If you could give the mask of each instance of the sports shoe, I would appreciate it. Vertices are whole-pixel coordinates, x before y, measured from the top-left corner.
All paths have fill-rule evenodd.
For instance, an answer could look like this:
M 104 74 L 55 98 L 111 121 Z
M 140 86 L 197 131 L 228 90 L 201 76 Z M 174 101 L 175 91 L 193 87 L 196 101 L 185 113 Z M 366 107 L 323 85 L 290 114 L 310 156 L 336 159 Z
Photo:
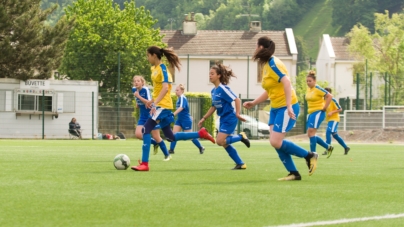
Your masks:
M 139 165 L 137 166 L 132 166 L 131 169 L 135 171 L 149 171 L 148 163 L 146 162 L 142 162 L 138 161 L 139 163 Z
M 318 154 L 315 152 L 313 152 L 313 157 L 308 161 L 306 160 L 307 165 L 309 169 L 309 176 L 311 176 L 315 171 L 317 167 Z
M 164 156 L 166 157 L 162 160 L 165 161 L 169 161 L 173 158 L 169 155 L 168 156 Z
M 200 138 L 206 139 L 211 141 L 211 142 L 215 144 L 215 140 L 209 133 L 206 129 L 207 128 L 202 127 L 198 132 Z
M 333 146 L 329 145 L 329 148 L 327 150 L 327 158 L 329 158 L 332 154 L 332 152 L 334 148 Z
M 158 152 L 159 144 L 155 144 L 154 146 L 153 144 L 153 153 L 155 156 Z
M 203 154 L 205 149 L 206 148 L 203 147 L 199 148 L 200 155 L 201 154 Z
M 241 140 L 240 141 L 245 144 L 249 149 L 250 145 L 250 142 L 245 132 L 241 132 L 239 135 L 241 136 Z
M 244 164 L 238 164 L 231 170 L 244 170 L 248 167 L 247 166 L 244 162 Z
M 170 153 L 168 154 L 174 154 L 175 153 L 173 149 L 172 151 L 171 148 L 168 152 Z
M 287 177 L 279 178 L 278 181 L 290 181 L 297 180 L 301 180 L 301 176 L 299 175 L 297 176 L 293 174 L 288 174 L 290 175 L 285 176 Z
M 350 150 L 350 147 L 349 147 L 345 148 L 344 156 L 345 155 L 347 155 Z
M 322 154 L 323 155 L 327 155 L 328 153 L 326 149 Z

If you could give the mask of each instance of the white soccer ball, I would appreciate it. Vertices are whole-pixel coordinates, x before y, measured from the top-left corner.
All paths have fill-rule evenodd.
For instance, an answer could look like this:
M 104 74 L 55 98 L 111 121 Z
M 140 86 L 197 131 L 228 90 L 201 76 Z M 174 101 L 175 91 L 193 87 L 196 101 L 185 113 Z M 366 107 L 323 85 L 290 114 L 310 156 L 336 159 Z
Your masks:
M 124 154 L 120 154 L 115 157 L 113 162 L 114 166 L 117 170 L 126 170 L 130 165 L 130 160 L 128 156 Z

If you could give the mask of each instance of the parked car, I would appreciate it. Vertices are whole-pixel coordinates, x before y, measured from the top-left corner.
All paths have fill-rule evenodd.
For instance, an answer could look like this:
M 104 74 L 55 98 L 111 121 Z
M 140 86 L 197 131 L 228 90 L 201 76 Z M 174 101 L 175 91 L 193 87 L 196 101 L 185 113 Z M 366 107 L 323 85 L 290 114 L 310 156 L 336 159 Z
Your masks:
M 240 115 L 247 121 L 243 122 L 240 122 L 240 131 L 241 131 L 245 132 L 248 137 L 251 138 L 267 138 L 269 135 L 269 127 L 267 123 L 261 122 L 256 119 L 251 117 L 252 116 L 244 115 Z M 220 117 L 217 117 L 215 124 L 217 130 L 219 129 L 220 119 Z M 238 127 L 236 127 L 236 132 L 238 129 Z

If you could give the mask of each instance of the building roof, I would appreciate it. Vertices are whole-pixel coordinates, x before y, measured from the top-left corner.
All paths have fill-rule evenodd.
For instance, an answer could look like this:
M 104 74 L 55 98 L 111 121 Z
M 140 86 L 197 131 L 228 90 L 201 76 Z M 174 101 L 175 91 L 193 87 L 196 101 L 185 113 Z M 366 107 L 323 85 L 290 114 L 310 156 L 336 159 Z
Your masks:
M 264 36 L 269 36 L 276 44 L 275 56 L 292 56 L 290 52 L 288 43 L 285 31 L 263 31 L 259 32 L 241 31 L 208 30 L 199 30 L 196 35 L 183 35 L 181 30 L 162 30 L 160 33 L 164 35 L 163 42 L 167 43 L 169 47 L 173 47 L 175 51 L 178 55 L 194 54 L 195 55 L 226 55 L 230 56 L 245 55 L 253 55 L 256 47 L 257 38 Z
M 335 60 L 355 60 L 355 58 L 349 53 L 348 48 L 349 41 L 347 38 L 343 37 L 330 37 L 331 42 L 335 55 Z

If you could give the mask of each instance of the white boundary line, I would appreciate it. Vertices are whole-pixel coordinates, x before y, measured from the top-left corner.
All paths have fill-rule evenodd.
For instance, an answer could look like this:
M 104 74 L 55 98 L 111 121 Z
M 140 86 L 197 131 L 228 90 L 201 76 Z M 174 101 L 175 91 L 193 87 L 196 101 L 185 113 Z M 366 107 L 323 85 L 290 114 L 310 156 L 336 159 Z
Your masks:
M 269 226 L 267 227 L 306 227 L 315 226 L 332 225 L 346 223 L 360 222 L 373 220 L 392 219 L 398 218 L 402 218 L 404 217 L 404 213 L 400 213 L 402 214 L 389 214 L 382 216 L 365 217 L 361 218 L 344 219 L 329 221 L 322 221 L 307 223 L 291 224 L 287 225 Z

